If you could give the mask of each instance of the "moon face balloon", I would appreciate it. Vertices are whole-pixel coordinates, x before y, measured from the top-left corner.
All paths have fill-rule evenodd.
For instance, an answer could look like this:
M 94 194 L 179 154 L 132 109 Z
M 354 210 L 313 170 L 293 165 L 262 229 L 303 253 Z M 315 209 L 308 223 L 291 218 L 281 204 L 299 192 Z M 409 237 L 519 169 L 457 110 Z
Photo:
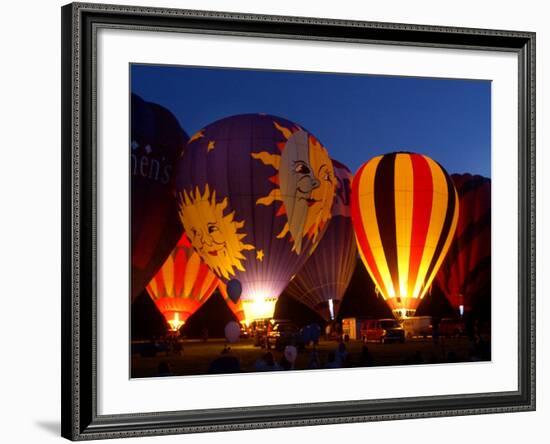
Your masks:
M 344 165 L 332 159 L 337 183 L 337 187 L 332 212 L 332 216 L 327 229 L 318 246 L 311 256 L 290 283 L 286 290 L 289 294 L 315 311 L 327 321 L 336 318 L 343 297 L 351 279 L 357 259 L 357 250 L 350 209 L 352 175 L 350 170 Z
M 159 105 L 142 100 L 139 96 L 132 94 L 131 101 L 131 229 L 131 263 L 132 267 L 131 284 L 132 302 L 146 286 L 176 245 L 183 231 L 178 215 L 174 191 L 173 171 L 175 162 L 180 156 L 188 138 L 173 115 L 166 109 Z
M 476 298 L 489 291 L 491 283 L 491 180 L 482 176 L 466 174 L 460 175 L 451 175 L 458 193 L 460 206 L 460 212 L 455 236 L 448 253 L 436 277 L 438 284 L 456 310 L 468 311 L 472 309 L 472 304 Z
M 391 153 L 376 157 L 363 164 L 354 177 L 352 187 L 352 218 L 361 258 L 378 289 L 397 317 L 413 316 L 419 303 L 429 288 L 448 251 L 456 229 L 459 213 L 458 196 L 451 178 L 439 164 L 427 156 L 413 153 Z
M 249 114 L 229 117 L 210 124 L 192 137 L 178 164 L 177 189 L 181 220 L 193 246 L 204 261 L 224 282 L 237 278 L 242 286 L 241 298 L 246 320 L 271 318 L 277 298 L 320 241 L 330 218 L 336 182 L 332 163 L 326 150 L 314 136 L 294 123 L 279 117 L 256 114 Z

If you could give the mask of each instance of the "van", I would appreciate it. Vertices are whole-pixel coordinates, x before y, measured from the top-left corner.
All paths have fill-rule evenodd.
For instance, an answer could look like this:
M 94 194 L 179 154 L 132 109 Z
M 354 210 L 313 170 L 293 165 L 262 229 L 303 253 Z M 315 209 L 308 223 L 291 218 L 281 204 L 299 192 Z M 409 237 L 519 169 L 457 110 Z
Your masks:
M 417 337 L 422 337 L 424 338 L 431 337 L 432 331 L 431 316 L 415 316 L 402 319 L 401 324 L 405 332 L 406 339 L 411 339 Z
M 281 351 L 287 346 L 291 345 L 296 347 L 301 350 L 304 349 L 305 345 L 302 335 L 297 327 L 291 321 L 275 321 L 274 323 L 269 325 L 268 330 L 266 343 L 267 349 L 275 348 L 276 350 Z
M 365 342 L 370 341 L 374 341 L 382 343 L 398 342 L 403 343 L 405 340 L 405 334 L 403 329 L 400 325 L 399 322 L 394 319 L 388 318 L 389 319 L 367 320 L 362 322 L 360 331 L 362 340 Z

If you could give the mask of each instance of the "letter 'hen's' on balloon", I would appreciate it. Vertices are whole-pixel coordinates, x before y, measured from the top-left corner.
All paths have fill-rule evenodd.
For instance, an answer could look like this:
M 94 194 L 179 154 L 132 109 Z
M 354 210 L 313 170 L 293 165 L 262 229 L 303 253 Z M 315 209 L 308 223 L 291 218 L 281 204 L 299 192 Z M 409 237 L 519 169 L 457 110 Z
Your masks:
M 332 216 L 327 229 L 319 244 L 306 263 L 290 283 L 286 290 L 289 294 L 315 311 L 327 321 L 336 318 L 343 297 L 351 279 L 355 267 L 357 256 L 357 250 L 351 216 L 350 204 L 352 175 L 350 170 L 344 165 L 333 159 L 333 163 L 337 182 L 336 194 L 332 210 Z
M 131 296 L 133 301 L 145 287 L 163 263 L 177 243 L 183 231 L 178 215 L 174 193 L 172 172 L 176 161 L 180 156 L 188 138 L 173 115 L 166 109 L 156 104 L 144 101 L 138 96 L 132 93 L 131 102 L 131 148 L 130 152 L 131 184 L 131 263 L 132 267 L 131 284 Z
M 185 234 L 183 234 L 176 247 L 168 257 L 160 269 L 147 286 L 147 290 L 159 310 L 163 315 L 172 331 L 177 331 L 198 308 L 209 298 L 219 284 L 219 280 L 193 249 Z
M 476 175 L 465 174 L 451 176 L 459 195 L 460 213 L 455 237 L 443 264 L 437 275 L 437 282 L 455 309 L 467 311 L 471 310 L 476 298 L 489 291 L 491 280 L 491 183 L 490 179 Z
M 332 163 L 326 150 L 314 136 L 296 124 L 282 118 L 259 114 L 249 114 L 229 117 L 212 123 L 192 136 L 178 165 L 177 186 L 180 216 L 193 247 L 223 282 L 238 278 L 242 286 L 242 303 L 247 321 L 272 318 L 277 298 L 320 241 L 330 219 L 336 183 Z
M 444 169 L 435 161 L 424 155 L 399 152 L 376 157 L 361 166 L 354 178 L 352 188 L 352 220 L 361 257 L 377 288 L 397 317 L 412 316 L 421 300 L 430 286 L 450 246 L 456 228 L 459 213 L 458 196 L 452 180 Z

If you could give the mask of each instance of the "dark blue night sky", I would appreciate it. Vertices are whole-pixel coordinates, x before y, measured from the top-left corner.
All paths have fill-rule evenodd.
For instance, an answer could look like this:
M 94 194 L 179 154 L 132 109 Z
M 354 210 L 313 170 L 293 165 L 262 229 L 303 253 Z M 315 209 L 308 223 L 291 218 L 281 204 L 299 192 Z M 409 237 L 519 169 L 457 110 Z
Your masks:
M 131 90 L 147 101 L 156 102 L 173 112 L 186 132 L 191 135 L 213 121 L 235 114 L 252 113 L 265 113 L 284 117 L 299 124 L 311 132 L 325 145 L 332 157 L 346 164 L 355 172 L 361 164 L 376 155 L 394 151 L 412 151 L 428 155 L 443 165 L 449 173 L 473 173 L 491 177 L 491 81 L 314 73 L 145 65 L 131 65 Z

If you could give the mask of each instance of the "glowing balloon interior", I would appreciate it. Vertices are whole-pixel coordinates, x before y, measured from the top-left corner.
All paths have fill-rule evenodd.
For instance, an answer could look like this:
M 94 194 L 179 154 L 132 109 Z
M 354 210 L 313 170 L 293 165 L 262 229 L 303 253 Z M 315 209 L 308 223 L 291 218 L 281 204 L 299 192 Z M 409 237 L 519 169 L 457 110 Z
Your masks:
M 165 318 L 171 331 L 177 331 L 198 308 L 209 298 L 218 285 L 219 280 L 202 261 L 199 255 L 194 252 L 188 239 L 184 233 L 172 252 L 154 277 L 147 286 L 147 290 L 159 310 Z
M 478 296 L 489 292 L 491 281 L 491 179 L 466 174 L 451 176 L 459 195 L 460 209 L 456 234 L 445 260 L 437 275 L 437 282 L 455 309 L 463 313 L 472 309 L 472 304 Z
M 242 286 L 242 302 L 246 320 L 271 318 L 279 295 L 320 241 L 330 218 L 336 183 L 332 163 L 326 150 L 313 135 L 290 121 L 269 115 L 249 114 L 225 118 L 209 125 L 192 136 L 179 162 L 176 186 L 178 192 L 180 217 L 194 249 L 217 276 L 225 282 L 231 279 L 238 279 Z
M 449 248 L 455 232 L 459 214 L 458 195 L 450 177 L 438 163 L 426 156 L 412 153 L 392 153 L 374 158 L 362 165 L 353 179 L 352 192 L 352 216 L 357 242 L 362 260 L 380 292 L 397 317 L 413 316 L 419 303 L 429 288 Z
M 337 316 L 341 301 L 349 284 L 355 267 L 357 256 L 357 250 L 351 217 L 350 204 L 352 175 L 350 170 L 344 165 L 332 159 L 337 183 L 337 187 L 332 212 L 332 216 L 327 229 L 318 246 L 302 268 L 292 280 L 286 290 L 292 296 L 315 311 L 326 320 L 332 320 Z

